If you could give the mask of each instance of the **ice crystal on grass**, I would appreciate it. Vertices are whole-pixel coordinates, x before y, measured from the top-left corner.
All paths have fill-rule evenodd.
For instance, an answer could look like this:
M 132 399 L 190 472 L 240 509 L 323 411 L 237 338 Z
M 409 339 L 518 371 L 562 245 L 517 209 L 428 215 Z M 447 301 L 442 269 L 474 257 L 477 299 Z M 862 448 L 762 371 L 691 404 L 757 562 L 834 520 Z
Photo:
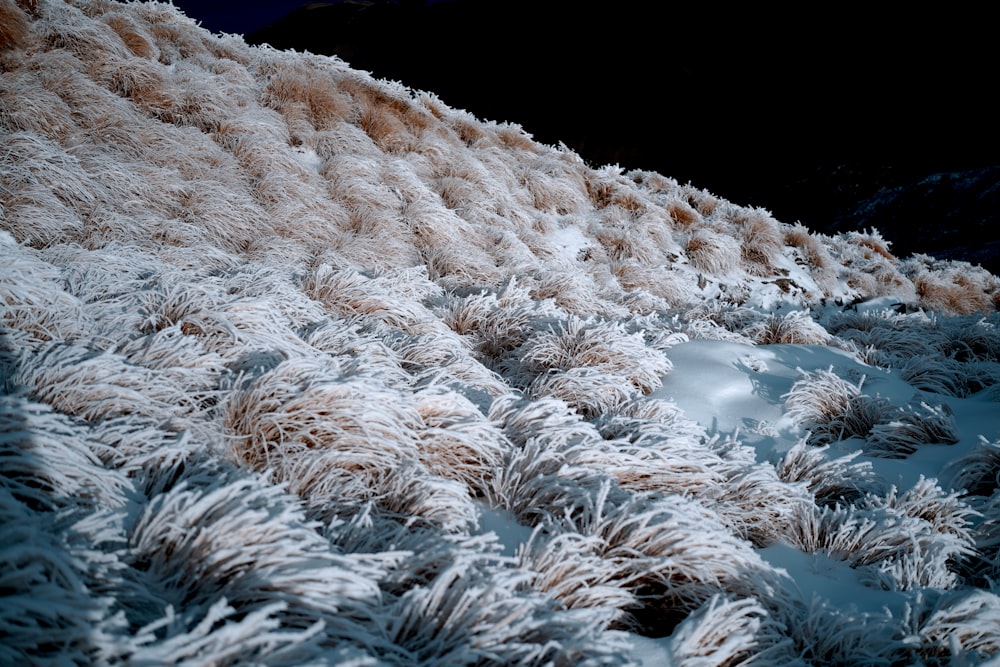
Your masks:
M 639 663 L 638 632 L 677 666 L 983 664 L 1000 654 L 996 631 L 1000 541 L 995 405 L 1000 385 L 999 280 L 977 268 L 920 256 L 899 262 L 876 230 L 829 237 L 650 172 L 589 166 L 569 149 L 536 143 L 515 124 L 483 122 L 428 93 L 374 78 L 335 58 L 249 47 L 238 36 L 210 35 L 170 4 L 82 0 L 0 0 L 0 447 L 0 664 L 620 665 Z
M 905 458 L 923 444 L 953 444 L 958 441 L 954 416 L 945 404 L 932 405 L 919 400 L 903 406 L 895 405 L 885 397 L 864 392 L 865 377 L 854 384 L 835 374 L 832 369 L 804 373 L 785 396 L 787 413 L 809 432 L 807 440 L 810 444 L 823 445 L 858 437 L 866 442 L 865 451 L 873 455 L 889 458 Z

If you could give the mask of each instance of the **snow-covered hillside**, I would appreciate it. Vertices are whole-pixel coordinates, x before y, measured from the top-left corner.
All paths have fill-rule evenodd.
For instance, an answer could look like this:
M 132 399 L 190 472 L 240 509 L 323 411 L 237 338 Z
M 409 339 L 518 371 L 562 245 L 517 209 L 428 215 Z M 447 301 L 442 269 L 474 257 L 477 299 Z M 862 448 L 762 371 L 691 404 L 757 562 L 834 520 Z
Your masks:
M 1000 378 L 1000 280 L 980 268 L 920 256 L 899 262 L 877 232 L 826 237 L 657 174 L 586 165 L 568 149 L 537 144 L 517 126 L 481 121 L 432 95 L 374 79 L 336 59 L 247 47 L 239 37 L 210 35 L 167 4 L 77 0 L 0 0 L 0 526 L 0 664 L 505 665 L 980 664 L 1000 656 Z

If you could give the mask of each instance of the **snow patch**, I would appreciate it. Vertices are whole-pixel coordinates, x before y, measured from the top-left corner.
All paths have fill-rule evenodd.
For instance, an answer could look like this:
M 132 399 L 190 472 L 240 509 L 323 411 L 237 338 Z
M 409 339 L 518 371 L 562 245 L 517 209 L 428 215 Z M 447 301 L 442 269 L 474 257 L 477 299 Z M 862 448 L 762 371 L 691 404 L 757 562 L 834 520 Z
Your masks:
M 578 260 L 582 252 L 591 246 L 591 240 L 586 237 L 582 230 L 574 226 L 564 226 L 550 233 L 549 238 L 555 246 L 562 250 L 563 256 L 570 261 L 574 262 Z

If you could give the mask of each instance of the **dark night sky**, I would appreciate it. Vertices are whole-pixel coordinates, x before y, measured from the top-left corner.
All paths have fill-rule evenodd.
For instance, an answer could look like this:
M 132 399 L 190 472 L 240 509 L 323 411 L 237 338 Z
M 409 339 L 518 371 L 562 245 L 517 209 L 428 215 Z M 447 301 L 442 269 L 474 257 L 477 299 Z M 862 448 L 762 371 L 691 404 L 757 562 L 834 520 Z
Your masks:
M 247 34 L 270 24 L 286 15 L 299 6 L 309 4 L 309 0 L 173 0 L 173 4 L 181 9 L 187 16 L 200 22 L 203 27 L 213 32 L 221 32 L 241 34 Z
M 277 48 L 343 53 L 352 66 L 440 95 L 445 102 L 482 118 L 517 123 L 543 143 L 565 142 L 593 164 L 620 163 L 623 167 L 650 169 L 705 188 L 734 201 L 766 207 L 786 222 L 801 220 L 814 229 L 832 231 L 835 225 L 863 226 L 875 221 L 905 251 L 918 221 L 930 226 L 943 215 L 922 199 L 899 220 L 853 219 L 856 203 L 886 188 L 918 181 L 928 175 L 1000 165 L 1000 141 L 992 89 L 997 65 L 991 19 L 968 8 L 905 9 L 820 2 L 796 10 L 746 3 L 723 8 L 703 3 L 663 3 L 662 7 L 632 0 L 585 4 L 569 0 L 472 0 L 451 3 L 455 11 L 424 11 L 400 23 L 399 12 L 368 12 L 369 16 L 397 16 L 394 23 L 327 23 L 309 18 L 265 39 Z M 248 35 L 284 18 L 309 0 L 173 0 L 174 4 L 208 30 Z M 947 213 L 963 209 L 980 231 L 994 227 L 991 200 L 941 203 Z M 396 6 L 435 5 L 449 0 L 389 0 Z M 356 7 L 370 3 L 345 0 Z
M 654 14 L 631 0 L 584 5 L 564 0 L 482 1 L 481 6 L 503 7 L 503 15 L 490 20 L 512 31 L 498 38 L 496 27 L 459 24 L 455 33 L 436 34 L 431 37 L 461 46 L 471 39 L 494 45 L 496 68 L 506 78 L 542 72 L 551 73 L 552 90 L 589 81 L 593 92 L 587 106 L 602 110 L 593 120 L 609 126 L 635 124 L 635 112 L 649 110 L 682 132 L 718 135 L 720 142 L 745 143 L 756 136 L 755 154 L 781 145 L 793 148 L 805 137 L 846 153 L 861 148 L 879 161 L 897 162 L 941 156 L 952 162 L 976 152 L 981 163 L 984 145 L 997 143 L 991 90 L 997 62 L 986 18 L 970 11 L 858 9 L 847 3 L 816 3 L 807 11 L 790 12 L 764 6 L 736 6 L 721 10 L 667 2 Z M 248 35 L 286 16 L 309 0 L 174 0 L 174 4 L 209 30 Z M 468 61 L 438 61 L 435 66 L 458 77 L 477 76 L 476 86 L 489 85 L 490 70 Z M 408 61 L 421 62 L 411 50 L 393 56 L 396 36 L 369 46 L 382 61 L 396 56 L 408 74 Z M 549 144 L 555 139 L 530 124 L 535 113 L 499 118 L 486 109 L 466 108 L 480 117 L 517 122 Z M 404 80 L 395 72 L 376 72 L 442 95 L 445 102 L 461 107 L 465 99 L 444 97 L 448 91 L 428 87 L 434 80 L 427 76 Z M 538 105 L 567 118 L 560 99 L 535 96 Z M 440 45 L 421 45 L 413 35 L 403 35 L 410 48 L 443 50 Z M 366 70 L 373 65 L 367 61 L 349 62 Z M 413 4 L 435 4 L 442 0 L 416 0 Z M 500 108 L 499 112 L 520 113 L 520 108 Z
M 187 16 L 200 22 L 203 27 L 213 32 L 221 32 L 241 34 L 245 35 L 262 28 L 280 19 L 299 7 L 309 4 L 318 4 L 311 0 L 172 0 L 173 4 L 181 9 Z M 424 0 L 423 4 L 431 4 L 448 0 Z

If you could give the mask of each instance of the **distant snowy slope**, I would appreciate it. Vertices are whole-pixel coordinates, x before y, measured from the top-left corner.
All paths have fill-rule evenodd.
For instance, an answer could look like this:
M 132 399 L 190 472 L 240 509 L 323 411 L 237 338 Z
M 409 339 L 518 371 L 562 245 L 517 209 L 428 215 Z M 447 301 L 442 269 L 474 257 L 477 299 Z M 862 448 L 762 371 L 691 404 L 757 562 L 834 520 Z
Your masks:
M 923 256 L 899 262 L 876 231 L 827 237 L 651 172 L 589 167 L 568 149 L 537 144 L 516 125 L 483 122 L 428 93 L 373 79 L 336 59 L 248 47 L 239 37 L 210 35 L 168 4 L 77 0 L 0 0 L 0 526 L 0 664 L 534 665 L 553 664 L 979 664 L 1000 653 L 1000 454 L 1000 280 L 982 269 Z M 829 576 L 863 596 L 851 609 Z

